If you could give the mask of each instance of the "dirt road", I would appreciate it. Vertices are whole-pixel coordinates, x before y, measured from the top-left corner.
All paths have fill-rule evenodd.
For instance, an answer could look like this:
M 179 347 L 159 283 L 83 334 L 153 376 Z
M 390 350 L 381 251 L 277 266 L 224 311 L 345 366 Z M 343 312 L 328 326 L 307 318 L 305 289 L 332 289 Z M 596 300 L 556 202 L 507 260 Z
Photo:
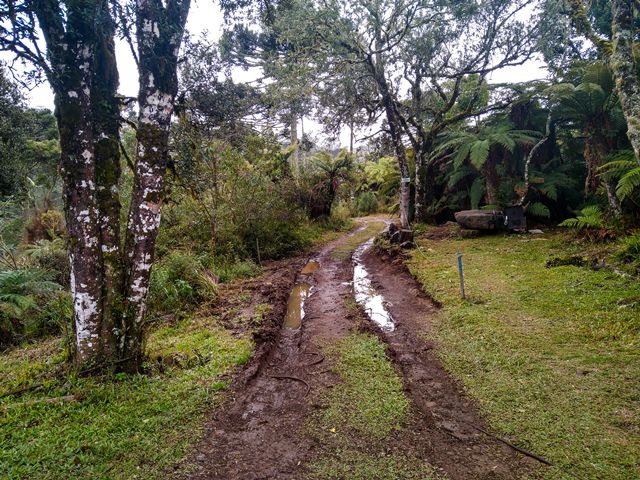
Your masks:
M 191 479 L 312 479 L 308 466 L 326 447 L 307 431 L 308 418 L 323 405 L 318 399 L 342 381 L 332 368 L 332 360 L 321 352 L 363 324 L 353 310 L 353 265 L 350 253 L 371 229 L 371 220 L 365 220 L 359 229 L 331 243 L 314 257 L 314 262 L 296 280 L 307 285 L 294 301 L 304 300 L 302 326 L 297 329 L 282 327 L 267 354 L 257 356 L 252 366 L 242 373 L 226 403 L 214 413 L 206 428 L 206 434 L 189 459 L 184 470 Z M 382 260 L 369 252 L 363 252 L 360 259 L 374 288 L 382 295 L 393 319 L 394 328 L 382 330 L 371 324 L 370 331 L 374 332 L 388 345 L 388 354 L 402 380 L 411 407 L 407 423 L 389 439 L 394 449 L 406 452 L 433 466 L 448 479 L 518 479 L 538 465 L 534 461 L 479 431 L 488 428 L 473 403 L 464 394 L 459 384 L 446 373 L 423 335 L 429 331 L 435 307 L 400 264 Z

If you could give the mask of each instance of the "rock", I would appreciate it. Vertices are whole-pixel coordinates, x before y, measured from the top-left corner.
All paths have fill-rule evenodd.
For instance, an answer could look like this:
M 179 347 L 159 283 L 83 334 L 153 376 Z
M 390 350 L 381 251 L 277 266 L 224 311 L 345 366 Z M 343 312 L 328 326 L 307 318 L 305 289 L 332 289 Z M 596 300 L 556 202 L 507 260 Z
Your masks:
M 463 238 L 474 238 L 479 236 L 481 231 L 477 230 L 465 229 L 460 229 L 460 236 Z
M 483 230 L 494 231 L 503 227 L 504 220 L 504 216 L 502 212 L 495 210 L 469 210 L 457 212 L 454 216 L 457 222 L 463 229 L 474 230 Z
M 414 238 L 414 231 L 407 229 L 400 229 L 393 232 L 390 237 L 390 243 L 395 244 L 402 244 L 408 242 L 413 242 Z
M 530 229 L 532 230 L 528 230 L 529 235 L 530 234 L 539 235 L 545 233 L 542 230 L 538 229 Z

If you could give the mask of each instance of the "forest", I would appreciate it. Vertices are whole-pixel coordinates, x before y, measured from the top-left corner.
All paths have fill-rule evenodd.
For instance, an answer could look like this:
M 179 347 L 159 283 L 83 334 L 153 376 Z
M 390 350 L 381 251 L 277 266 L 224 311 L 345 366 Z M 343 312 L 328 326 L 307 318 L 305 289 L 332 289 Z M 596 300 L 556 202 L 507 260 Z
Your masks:
M 640 479 L 640 2 L 625 0 L 0 0 L 0 478 L 15 479 L 495 479 Z

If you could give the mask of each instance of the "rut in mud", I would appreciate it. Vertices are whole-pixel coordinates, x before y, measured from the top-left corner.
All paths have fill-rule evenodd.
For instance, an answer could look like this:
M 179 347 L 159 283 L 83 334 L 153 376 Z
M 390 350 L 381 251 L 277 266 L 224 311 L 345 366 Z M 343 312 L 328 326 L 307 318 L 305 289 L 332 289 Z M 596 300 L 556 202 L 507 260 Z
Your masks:
M 298 275 L 296 288 L 289 297 L 289 312 L 270 351 L 265 355 L 260 355 L 235 383 L 228 401 L 214 413 L 207 426 L 204 437 L 187 462 L 184 476 L 194 479 L 311 479 L 308 465 L 327 449 L 307 430 L 308 418 L 322 405 L 317 399 L 340 382 L 340 377 L 331 370 L 331 362 L 321 351 L 354 331 L 358 322 L 348 305 L 359 290 L 366 309 L 366 291 L 389 315 L 381 329 L 372 322 L 370 328 L 387 344 L 389 355 L 402 379 L 406 394 L 411 403 L 409 419 L 403 428 L 392 434 L 389 443 L 395 451 L 407 452 L 453 479 L 518 479 L 537 465 L 532 461 L 477 430 L 486 428 L 473 403 L 466 398 L 459 384 L 446 374 L 433 352 L 433 346 L 420 335 L 428 332 L 435 307 L 419 290 L 414 280 L 399 266 L 381 260 L 362 247 L 356 251 L 356 276 L 350 255 L 338 256 L 333 252 L 350 239 L 347 235 L 324 248 Z

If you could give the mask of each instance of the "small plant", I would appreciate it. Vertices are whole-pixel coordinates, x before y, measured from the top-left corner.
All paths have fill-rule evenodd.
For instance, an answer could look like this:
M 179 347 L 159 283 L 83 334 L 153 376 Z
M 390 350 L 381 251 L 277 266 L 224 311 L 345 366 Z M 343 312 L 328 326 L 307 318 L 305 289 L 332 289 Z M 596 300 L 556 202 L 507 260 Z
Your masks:
M 588 240 L 593 241 L 598 241 L 614 239 L 619 232 L 619 226 L 613 225 L 604 215 L 599 206 L 589 206 L 582 209 L 577 217 L 568 219 L 560 223 L 558 226 L 572 228 L 582 235 Z
M 589 206 L 582 209 L 577 217 L 567 219 L 559 224 L 559 226 L 577 229 L 577 230 L 598 229 L 604 228 L 605 226 L 604 218 L 602 212 L 598 206 Z
M 640 233 L 636 233 L 636 234 L 623 238 L 621 242 L 622 244 L 622 249 L 616 254 L 616 258 L 621 261 L 628 264 L 634 265 L 638 268 L 640 268 Z
M 378 211 L 378 202 L 375 194 L 370 191 L 361 193 L 356 199 L 355 202 L 355 213 L 359 215 L 367 215 L 375 213 Z
M 19 335 L 23 333 L 27 319 L 32 322 L 42 314 L 42 307 L 52 298 L 54 294 L 60 291 L 61 286 L 51 280 L 51 275 L 44 271 L 36 269 L 20 269 L 17 270 L 0 271 L 0 345 L 6 345 L 14 342 Z

